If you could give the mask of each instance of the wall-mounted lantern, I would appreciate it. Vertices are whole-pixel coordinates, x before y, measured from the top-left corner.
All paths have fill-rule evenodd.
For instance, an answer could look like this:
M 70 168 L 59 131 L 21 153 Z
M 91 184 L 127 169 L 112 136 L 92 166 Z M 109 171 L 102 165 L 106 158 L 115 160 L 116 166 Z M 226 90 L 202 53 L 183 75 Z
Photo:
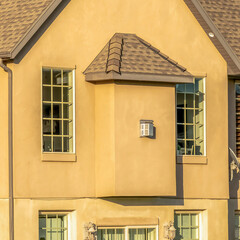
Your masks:
M 97 227 L 96 224 L 95 224 L 91 222 L 84 224 L 84 240 L 95 240 L 96 238 L 97 231 Z
M 163 225 L 164 229 L 164 238 L 166 238 L 172 240 L 175 238 L 176 234 L 176 229 L 174 227 L 174 223 L 170 221 L 170 222 L 169 224 L 165 224 Z
M 140 137 L 153 137 L 154 135 L 154 131 L 153 120 L 140 120 Z

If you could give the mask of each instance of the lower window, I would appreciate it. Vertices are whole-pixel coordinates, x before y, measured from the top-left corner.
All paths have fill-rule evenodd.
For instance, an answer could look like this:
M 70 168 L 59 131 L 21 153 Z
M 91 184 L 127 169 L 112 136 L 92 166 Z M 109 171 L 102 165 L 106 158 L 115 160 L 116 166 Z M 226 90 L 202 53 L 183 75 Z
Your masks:
M 238 212 L 235 216 L 235 240 L 239 240 L 240 238 L 240 215 Z
M 174 223 L 176 230 L 176 235 L 175 240 L 181 240 L 179 239 L 190 240 L 200 240 L 200 223 L 199 225 L 200 219 L 200 214 L 196 212 L 195 213 L 181 212 L 176 212 L 175 214 L 175 218 Z
M 39 240 L 68 240 L 68 216 L 65 214 L 40 214 L 39 217 Z
M 156 227 L 122 227 L 116 228 L 112 227 L 114 228 L 98 228 L 97 235 L 97 239 L 100 240 L 157 240 L 157 234 Z

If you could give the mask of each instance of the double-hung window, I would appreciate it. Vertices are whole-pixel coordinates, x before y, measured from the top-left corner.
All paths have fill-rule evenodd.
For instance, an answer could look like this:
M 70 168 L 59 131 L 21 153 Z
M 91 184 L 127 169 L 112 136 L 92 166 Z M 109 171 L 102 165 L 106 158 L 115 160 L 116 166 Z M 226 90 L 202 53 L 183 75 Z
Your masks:
M 176 85 L 177 125 L 177 155 L 205 155 L 205 137 L 204 131 L 205 125 L 204 121 L 205 107 L 205 103 L 204 78 L 195 78 L 194 83 L 180 84 Z
M 40 214 L 39 219 L 39 240 L 68 240 L 68 215 L 64 214 Z
M 46 68 L 42 68 L 42 140 L 43 152 L 69 152 L 74 153 L 75 149 L 74 129 L 75 127 L 74 117 L 75 113 L 74 100 L 74 90 L 75 74 L 74 70 Z
M 174 223 L 176 231 L 176 235 L 175 240 L 181 240 L 179 239 L 186 240 L 199 240 L 201 239 L 200 234 L 200 214 L 196 212 L 197 213 L 177 212 L 176 211 L 175 216 Z
M 156 227 L 134 227 L 128 226 L 130 227 L 120 227 L 98 228 L 97 235 L 97 239 L 100 240 L 157 240 L 157 231 Z

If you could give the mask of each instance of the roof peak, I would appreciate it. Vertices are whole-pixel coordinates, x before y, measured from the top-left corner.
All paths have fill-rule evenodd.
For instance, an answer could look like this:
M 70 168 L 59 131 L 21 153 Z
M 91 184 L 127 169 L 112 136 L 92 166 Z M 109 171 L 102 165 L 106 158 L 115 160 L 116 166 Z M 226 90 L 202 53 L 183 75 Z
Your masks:
M 129 33 L 115 33 L 111 38 L 103 49 L 97 56 L 84 72 L 84 74 L 95 73 L 103 73 L 108 74 L 111 72 L 121 75 L 126 73 L 149 74 L 167 76 L 167 75 L 176 76 L 192 76 L 186 69 L 180 65 L 175 61 L 166 55 L 146 41 L 139 37 L 135 34 Z

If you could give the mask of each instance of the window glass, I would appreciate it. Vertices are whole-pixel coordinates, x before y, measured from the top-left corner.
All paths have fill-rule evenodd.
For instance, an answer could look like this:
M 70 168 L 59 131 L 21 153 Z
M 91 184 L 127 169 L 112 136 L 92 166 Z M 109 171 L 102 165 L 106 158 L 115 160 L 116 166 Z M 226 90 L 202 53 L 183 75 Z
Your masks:
M 73 70 L 63 70 L 59 69 L 43 68 L 42 71 L 42 123 L 43 145 L 43 152 L 73 152 L 73 143 L 74 145 L 73 136 L 74 138 L 73 127 L 74 122 L 73 115 L 74 106 L 73 91 Z
M 176 235 L 175 240 L 185 239 L 186 240 L 199 240 L 199 214 L 195 213 L 175 213 L 174 226 L 175 224 L 176 231 Z
M 50 214 L 42 215 L 42 213 L 39 217 L 39 240 L 67 240 L 68 232 L 68 226 L 67 215 L 57 214 Z
M 177 114 L 177 155 L 204 155 L 204 93 L 204 79 L 200 78 L 196 78 L 194 83 L 184 84 L 176 84 Z
M 237 83 L 235 86 L 236 92 L 236 97 L 235 95 L 236 99 L 236 153 L 237 157 L 240 157 L 240 83 Z
M 156 240 L 156 228 L 139 228 L 125 227 L 123 228 L 106 228 L 98 229 L 97 234 L 97 239 L 100 240 Z
M 240 214 L 236 214 L 235 217 L 235 240 L 239 240 L 240 238 Z

